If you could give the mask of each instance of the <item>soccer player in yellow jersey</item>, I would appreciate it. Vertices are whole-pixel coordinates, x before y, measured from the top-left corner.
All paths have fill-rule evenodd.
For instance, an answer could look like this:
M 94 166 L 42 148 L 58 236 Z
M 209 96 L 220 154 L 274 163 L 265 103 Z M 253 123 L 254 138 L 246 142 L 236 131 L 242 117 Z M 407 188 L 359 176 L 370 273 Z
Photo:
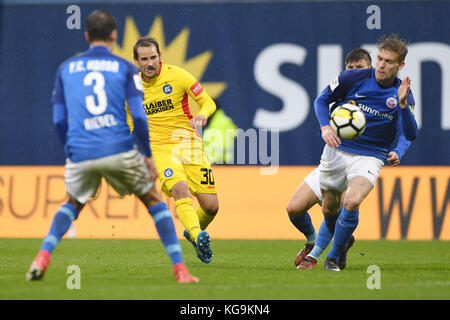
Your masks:
M 174 198 L 178 217 L 185 228 L 184 235 L 193 245 L 200 260 L 206 263 L 210 262 L 213 255 L 210 246 L 210 236 L 205 230 L 217 214 L 219 206 L 214 177 L 210 163 L 204 150 L 201 136 L 197 130 L 206 125 L 208 117 L 212 115 L 216 109 L 215 103 L 196 79 L 188 72 L 176 66 L 164 64 L 161 58 L 161 54 L 158 42 L 153 38 L 144 37 L 137 41 L 133 49 L 134 59 L 141 72 L 144 94 L 143 105 L 147 115 L 150 132 L 150 140 L 153 156 L 163 191 L 167 196 Z M 196 116 L 192 115 L 188 100 L 190 95 L 201 107 Z M 195 195 L 199 203 L 198 209 L 194 209 L 191 195 Z

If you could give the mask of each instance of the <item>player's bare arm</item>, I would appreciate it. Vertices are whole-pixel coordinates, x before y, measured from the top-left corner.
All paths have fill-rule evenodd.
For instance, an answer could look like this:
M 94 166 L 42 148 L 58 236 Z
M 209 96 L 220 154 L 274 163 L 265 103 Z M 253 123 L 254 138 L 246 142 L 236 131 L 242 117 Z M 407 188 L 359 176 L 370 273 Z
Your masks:
M 158 176 L 158 172 L 156 168 L 156 166 L 152 157 L 144 157 L 145 163 L 149 171 L 149 180 L 151 181 L 155 181 Z
M 207 117 L 204 115 L 196 115 L 198 116 L 194 116 L 189 122 L 189 125 L 193 128 L 199 127 L 203 127 L 206 126 L 207 122 Z
M 394 167 L 399 165 L 400 163 L 400 159 L 397 153 L 393 151 L 391 151 L 388 156 L 387 161 L 390 165 Z
M 410 92 L 410 85 L 411 81 L 409 77 L 408 76 L 404 78 L 400 86 L 399 85 L 398 91 L 400 106 L 403 110 L 404 109 L 407 107 L 407 98 Z
M 321 127 L 322 137 L 322 138 L 328 146 L 333 147 L 337 147 L 341 144 L 341 140 L 337 136 L 334 131 L 329 124 Z

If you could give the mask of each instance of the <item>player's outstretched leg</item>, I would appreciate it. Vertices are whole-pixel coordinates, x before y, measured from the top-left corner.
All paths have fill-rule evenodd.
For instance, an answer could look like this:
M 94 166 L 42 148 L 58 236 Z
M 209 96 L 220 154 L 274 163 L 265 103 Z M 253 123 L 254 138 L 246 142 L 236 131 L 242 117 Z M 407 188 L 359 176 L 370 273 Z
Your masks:
M 301 262 L 297 267 L 297 269 L 301 270 L 304 269 L 315 269 L 317 264 L 317 260 L 313 257 L 309 255 L 307 255 Z
M 175 277 L 177 282 L 181 283 L 198 282 L 198 278 L 191 276 L 188 271 L 183 261 L 181 249 L 176 233 L 172 217 L 172 215 L 164 202 L 160 202 L 148 208 L 148 210 L 154 221 L 157 231 L 167 253 L 171 260 Z
M 211 263 L 212 255 L 213 257 L 212 251 L 209 246 L 210 240 L 210 238 L 207 232 L 205 231 L 200 232 L 198 237 L 197 236 L 197 243 L 195 242 L 192 239 L 186 229 L 183 234 L 186 239 L 191 243 L 196 251 L 197 255 L 198 258 L 203 262 L 207 264 Z M 203 243 L 202 244 L 202 250 L 198 247 L 199 239 L 200 237 L 200 243 Z M 202 235 L 201 237 L 200 235 L 201 233 Z
M 298 268 L 301 263 L 306 257 L 313 249 L 314 247 L 314 243 L 311 243 L 307 242 L 304 247 L 298 254 L 295 261 L 295 266 Z
M 31 265 L 29 270 L 26 275 L 26 279 L 29 281 L 40 280 L 42 279 L 49 264 L 50 263 L 51 255 L 47 250 L 41 250 L 37 255 Z
M 341 271 L 339 267 L 338 262 L 335 258 L 326 258 L 325 263 L 324 261 L 324 266 L 325 270 L 332 271 Z
M 198 202 L 203 201 L 206 209 L 205 209 L 200 205 L 197 207 L 196 212 L 197 215 L 199 220 L 201 230 L 206 230 L 206 229 L 214 219 L 216 217 L 218 210 L 218 202 L 217 197 L 215 194 L 209 195 L 211 194 L 198 194 L 196 198 L 200 200 Z M 210 201 L 206 202 L 205 198 Z M 209 200 L 212 198 L 214 200 Z
M 333 244 L 325 262 L 325 270 L 340 271 L 339 265 L 340 261 L 339 260 L 347 247 L 347 245 L 352 238 L 352 234 L 356 228 L 358 224 L 359 210 L 352 211 L 348 210 L 344 207 L 341 212 L 341 214 L 336 225 Z
M 186 267 L 184 263 L 178 263 L 173 266 L 173 270 L 175 278 L 178 283 L 195 283 L 199 282 L 199 279 L 191 275 L 190 274 Z
M 210 237 L 208 233 L 204 230 L 199 233 L 199 234 L 197 238 L 197 246 L 203 257 L 204 257 L 210 261 L 213 255 L 212 251 L 210 247 Z
M 348 250 L 353 246 L 355 239 L 353 235 L 352 235 L 350 239 L 347 242 L 342 253 L 341 253 L 338 266 L 339 266 L 340 270 L 343 270 L 346 266 L 346 259 Z
M 71 224 L 79 215 L 79 210 L 71 203 L 65 203 L 54 216 L 49 232 L 44 239 L 40 250 L 31 265 L 29 270 L 26 275 L 26 279 L 30 281 L 38 280 L 42 279 L 47 269 L 50 262 L 51 254 L 69 228 Z M 83 205 L 79 204 L 79 208 L 81 209 Z

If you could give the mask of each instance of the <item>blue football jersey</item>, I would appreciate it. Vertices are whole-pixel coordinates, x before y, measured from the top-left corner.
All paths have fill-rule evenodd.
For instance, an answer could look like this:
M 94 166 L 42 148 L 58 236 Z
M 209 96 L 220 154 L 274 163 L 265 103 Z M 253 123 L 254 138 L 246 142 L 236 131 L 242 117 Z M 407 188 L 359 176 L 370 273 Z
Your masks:
M 139 75 L 139 70 L 129 62 L 112 54 L 105 46 L 94 46 L 82 54 L 71 58 L 60 65 L 56 76 L 52 104 L 65 104 L 68 122 L 68 128 L 65 148 L 68 157 L 75 162 L 98 158 L 130 150 L 134 147 L 133 139 L 126 121 L 125 100 L 138 96 L 143 97 Z
M 316 113 L 319 108 L 325 108 L 322 104 L 326 104 L 327 107 L 334 102 L 333 106 L 329 111 L 327 120 L 318 115 L 319 121 L 321 126 L 329 124 L 329 114 L 338 106 L 345 103 L 351 103 L 359 106 L 364 113 L 366 118 L 366 128 L 363 134 L 359 137 L 353 140 L 347 140 L 341 139 L 341 144 L 338 148 L 343 151 L 355 154 L 377 157 L 382 160 L 385 160 L 394 142 L 402 132 L 402 128 L 400 118 L 400 104 L 398 96 L 398 88 L 401 83 L 400 79 L 396 78 L 390 87 L 381 87 L 376 80 L 375 75 L 375 69 L 372 68 L 368 69 L 355 69 L 344 71 L 324 89 L 315 102 Z M 408 101 L 408 105 L 414 105 L 414 100 L 411 92 Z

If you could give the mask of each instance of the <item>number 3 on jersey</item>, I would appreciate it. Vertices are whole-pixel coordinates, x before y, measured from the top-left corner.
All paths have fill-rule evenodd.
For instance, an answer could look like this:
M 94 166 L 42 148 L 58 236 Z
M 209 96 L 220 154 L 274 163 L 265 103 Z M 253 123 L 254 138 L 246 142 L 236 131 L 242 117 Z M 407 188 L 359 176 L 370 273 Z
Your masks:
M 199 169 L 203 172 L 203 176 L 204 180 L 201 181 L 201 184 L 204 184 L 215 185 L 214 178 L 213 174 L 212 169 L 204 168 Z
M 83 84 L 86 86 L 92 86 L 95 80 L 95 84 L 92 89 L 97 97 L 98 105 L 96 103 L 94 95 L 89 95 L 85 97 L 86 106 L 88 110 L 91 114 L 98 115 L 104 113 L 107 108 L 107 97 L 106 93 L 104 89 L 105 85 L 105 79 L 102 73 L 96 71 L 90 72 L 84 77 Z

